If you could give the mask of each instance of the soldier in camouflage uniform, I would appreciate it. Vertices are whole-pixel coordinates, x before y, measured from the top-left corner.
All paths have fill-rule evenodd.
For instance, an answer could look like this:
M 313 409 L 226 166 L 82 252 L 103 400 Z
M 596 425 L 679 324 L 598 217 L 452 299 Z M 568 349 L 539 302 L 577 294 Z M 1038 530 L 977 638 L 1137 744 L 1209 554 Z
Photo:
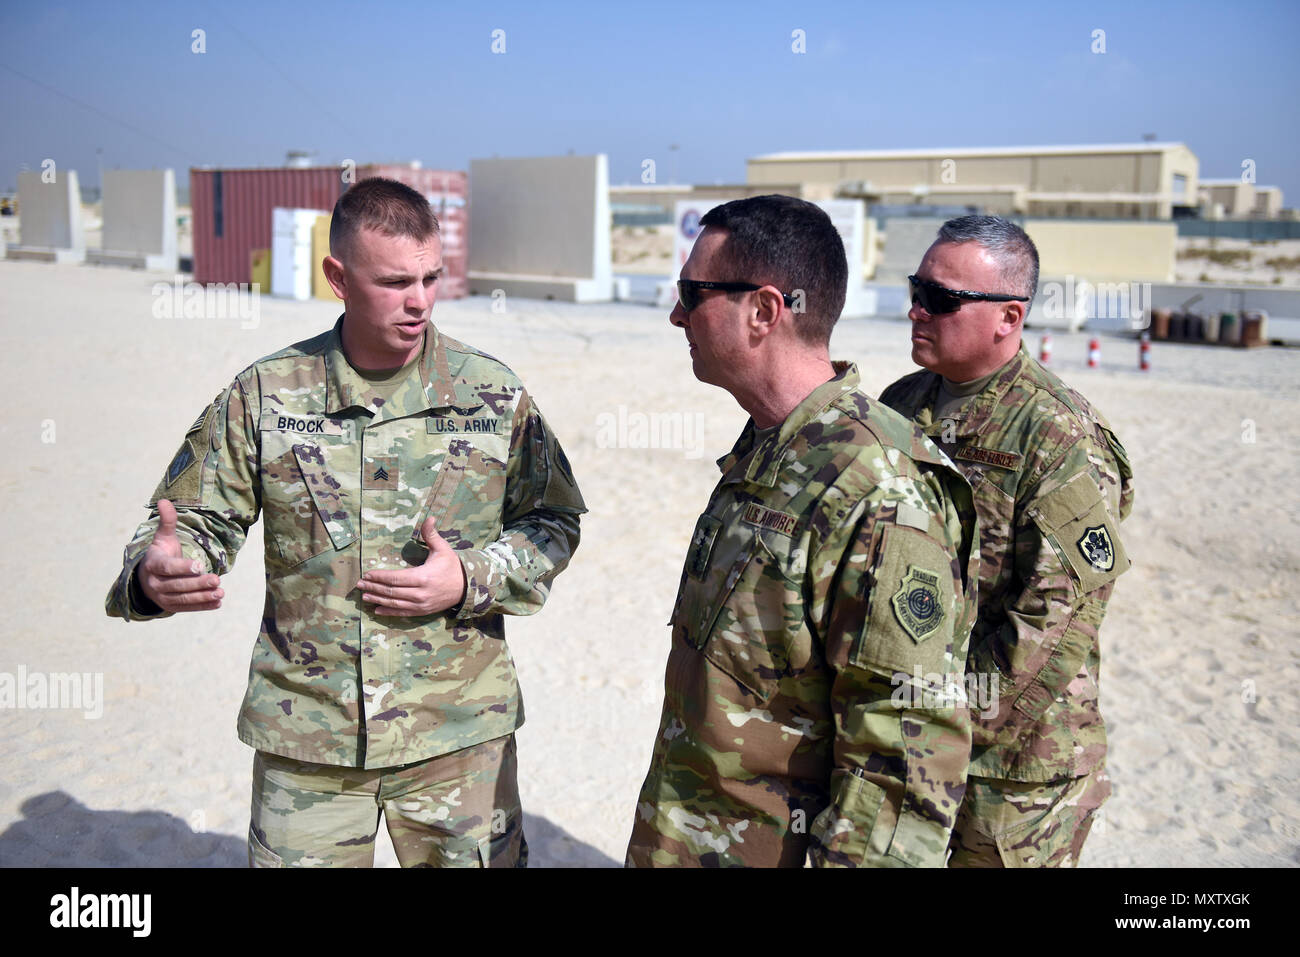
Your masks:
M 862 393 L 856 367 L 828 359 L 829 334 L 845 300 L 847 265 L 842 243 L 825 212 L 800 200 L 768 195 L 729 203 L 710 212 L 683 272 L 671 321 L 685 330 L 697 378 L 729 390 L 752 417 L 730 453 L 719 461 L 722 477 L 693 533 L 674 611 L 662 717 L 649 770 L 640 794 L 627 856 L 628 866 L 803 866 L 942 866 L 966 778 L 971 733 L 962 682 L 978 557 L 969 487 L 948 460 L 908 422 Z
M 333 329 L 251 364 L 195 421 L 151 500 L 151 514 L 126 548 L 123 571 L 105 600 L 108 614 L 136 621 L 219 606 L 220 584 L 260 512 L 265 517 L 266 602 L 237 731 L 256 751 L 249 847 L 253 865 L 369 865 L 381 808 L 402 865 L 522 866 L 527 857 L 518 799 L 513 732 L 524 720 L 514 666 L 503 638 L 503 615 L 536 613 L 577 546 L 583 502 L 564 454 L 523 384 L 502 363 L 439 332 L 429 321 L 442 259 L 436 219 L 421 195 L 393 181 L 371 179 L 353 186 L 335 207 L 326 275 L 347 309 Z
M 952 840 L 951 866 L 1068 866 L 1076 864 L 1095 814 L 1111 790 L 1105 768 L 1106 736 L 1098 705 L 1099 627 L 1116 578 L 1130 566 L 1117 529 L 1132 505 L 1131 473 L 1124 448 L 1098 410 L 1030 357 L 1021 342 L 1022 323 L 1037 286 L 1038 256 L 1031 240 L 1016 225 L 994 217 L 965 217 L 945 223 L 912 280 L 913 360 L 926 368 L 889 386 L 880 399 L 914 421 L 961 466 L 973 486 L 982 539 L 978 617 L 971 636 L 967 683 L 998 684 L 997 704 L 973 713 L 974 744 L 967 795 Z

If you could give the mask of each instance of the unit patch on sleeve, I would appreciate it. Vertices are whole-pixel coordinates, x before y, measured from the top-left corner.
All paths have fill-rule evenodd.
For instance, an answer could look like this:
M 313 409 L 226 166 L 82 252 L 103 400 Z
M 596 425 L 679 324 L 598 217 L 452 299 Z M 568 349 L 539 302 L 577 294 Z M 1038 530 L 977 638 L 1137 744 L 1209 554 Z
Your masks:
M 1096 569 L 1103 572 L 1109 572 L 1114 567 L 1115 555 L 1114 547 L 1106 527 L 1102 525 L 1087 528 L 1077 542 L 1076 546 L 1087 561 Z
M 923 641 L 941 625 L 945 613 L 941 605 L 942 592 L 939 586 L 939 576 L 934 573 L 909 565 L 907 575 L 902 581 L 901 587 L 892 598 L 893 609 L 899 622 L 907 633 L 917 642 Z
M 172 487 L 189 466 L 195 462 L 195 456 L 189 442 L 185 440 L 167 468 L 167 487 Z

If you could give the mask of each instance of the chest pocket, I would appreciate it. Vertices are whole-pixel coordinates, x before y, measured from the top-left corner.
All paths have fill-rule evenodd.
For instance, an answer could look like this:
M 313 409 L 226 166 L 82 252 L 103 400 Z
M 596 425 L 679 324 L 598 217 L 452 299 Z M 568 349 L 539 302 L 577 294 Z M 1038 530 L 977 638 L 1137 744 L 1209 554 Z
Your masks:
M 734 506 L 725 517 L 702 514 L 693 533 L 672 622 L 676 630 L 709 661 L 764 701 L 790 671 L 789 652 L 794 636 L 803 626 L 802 580 L 807 558 L 792 536 L 739 521 L 741 506 Z
M 500 536 L 506 487 L 506 462 L 509 452 L 509 436 L 491 433 L 471 435 L 435 432 L 435 419 L 427 427 L 428 439 L 436 448 L 428 460 L 432 474 L 426 479 L 427 489 L 414 520 L 411 540 L 422 544 L 421 529 L 425 520 L 432 516 L 441 534 L 454 548 L 485 547 Z
M 282 432 L 270 431 L 262 433 L 263 462 L 261 470 L 262 506 L 268 542 L 267 555 L 287 567 L 295 566 L 321 554 L 346 547 L 356 536 L 341 486 L 330 463 L 331 450 L 327 443 L 345 441 L 340 437 L 323 436 L 310 440 Z

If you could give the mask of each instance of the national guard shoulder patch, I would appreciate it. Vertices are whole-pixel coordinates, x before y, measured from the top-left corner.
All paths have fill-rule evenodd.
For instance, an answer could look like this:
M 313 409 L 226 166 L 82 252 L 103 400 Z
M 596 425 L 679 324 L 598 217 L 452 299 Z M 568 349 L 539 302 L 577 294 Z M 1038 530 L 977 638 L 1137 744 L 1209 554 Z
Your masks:
M 1086 528 L 1076 543 L 1076 547 L 1093 568 L 1107 573 L 1113 569 L 1115 560 L 1115 549 L 1105 524 Z
M 941 603 L 942 592 L 939 586 L 939 576 L 934 573 L 909 565 L 908 574 L 904 577 L 900 588 L 891 601 L 897 619 L 907 633 L 918 643 L 923 641 L 939 628 L 945 616 Z

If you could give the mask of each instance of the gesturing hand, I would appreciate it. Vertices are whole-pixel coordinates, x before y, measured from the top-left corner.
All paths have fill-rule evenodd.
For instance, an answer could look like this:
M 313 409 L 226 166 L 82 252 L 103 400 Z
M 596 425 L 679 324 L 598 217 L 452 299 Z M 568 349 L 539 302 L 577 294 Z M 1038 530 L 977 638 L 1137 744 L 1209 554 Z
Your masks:
M 217 575 L 203 572 L 201 562 L 185 558 L 176 531 L 178 515 L 169 500 L 159 499 L 158 504 L 160 524 L 153 541 L 137 569 L 137 579 L 143 594 L 166 612 L 202 611 L 219 608 L 224 592 L 219 587 L 220 580 Z
M 455 552 L 438 532 L 433 518 L 428 518 L 421 529 L 421 535 L 430 551 L 423 565 L 397 570 L 368 570 L 360 580 L 363 601 L 376 604 L 374 614 L 392 616 L 422 616 L 439 612 L 458 604 L 463 600 L 467 586 L 463 567 Z

